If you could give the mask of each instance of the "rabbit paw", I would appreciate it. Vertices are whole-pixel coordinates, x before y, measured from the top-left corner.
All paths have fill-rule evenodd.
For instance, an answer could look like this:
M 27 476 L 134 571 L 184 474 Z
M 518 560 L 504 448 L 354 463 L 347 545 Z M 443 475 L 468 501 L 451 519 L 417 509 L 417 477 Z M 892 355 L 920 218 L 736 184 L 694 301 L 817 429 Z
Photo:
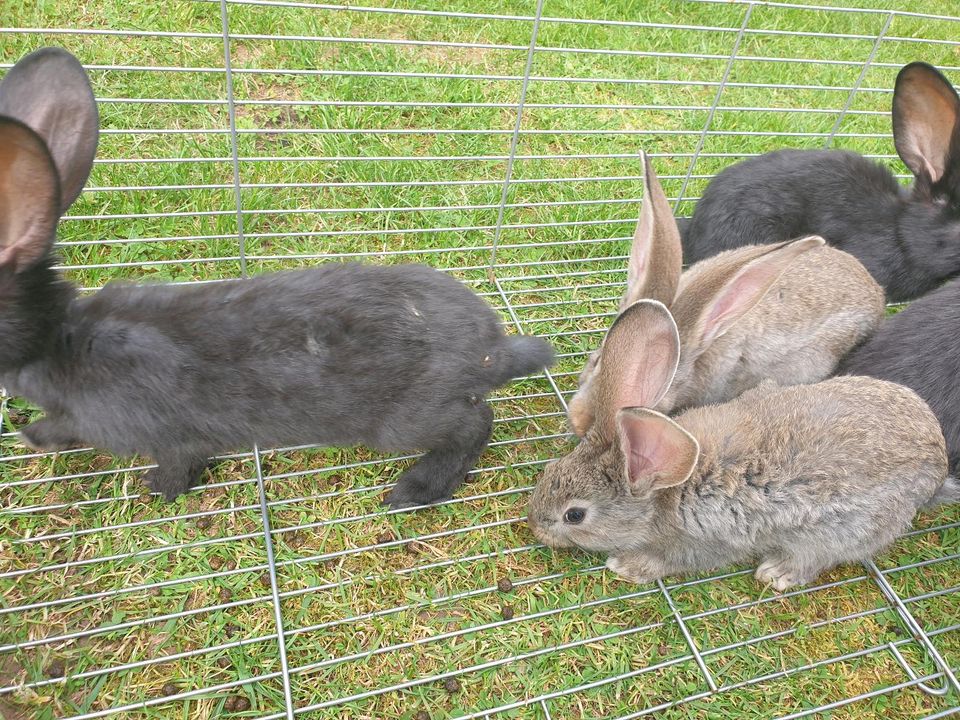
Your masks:
M 658 571 L 658 563 L 649 558 L 639 555 L 630 555 L 618 557 L 610 556 L 606 562 L 606 567 L 622 578 L 638 584 L 652 583 L 662 577 L 663 573 Z
M 152 492 L 162 494 L 166 502 L 172 502 L 180 495 L 186 492 L 189 488 L 190 482 L 189 478 L 180 473 L 170 473 L 161 468 L 157 468 L 147 471 L 143 479 Z
M 759 565 L 755 573 L 755 578 L 762 584 L 771 586 L 776 592 L 783 592 L 792 587 L 809 583 L 815 576 L 796 567 L 795 562 L 789 558 L 768 558 Z
M 44 418 L 30 424 L 21 430 L 21 439 L 26 446 L 37 451 L 56 451 L 65 450 L 81 445 L 66 424 L 51 418 Z
M 404 509 L 425 506 L 446 500 L 451 497 L 449 493 L 439 493 L 412 483 L 399 483 L 383 498 L 382 503 L 394 510 Z
M 171 502 L 179 496 L 189 490 L 191 483 L 198 480 L 206 467 L 207 463 L 206 459 L 202 458 L 181 457 L 164 460 L 158 460 L 158 466 L 148 471 L 144 476 L 144 480 L 153 492 L 162 494 L 167 502 Z

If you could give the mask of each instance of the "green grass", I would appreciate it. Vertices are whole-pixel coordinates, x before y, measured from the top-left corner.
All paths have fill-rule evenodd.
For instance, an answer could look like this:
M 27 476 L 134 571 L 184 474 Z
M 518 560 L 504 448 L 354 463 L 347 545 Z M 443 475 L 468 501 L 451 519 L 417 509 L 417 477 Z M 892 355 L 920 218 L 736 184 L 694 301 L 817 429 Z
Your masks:
M 357 700 L 304 714 L 311 718 L 448 718 L 596 683 L 548 702 L 553 718 L 614 717 L 682 699 L 665 717 L 759 718 L 795 712 L 908 680 L 885 644 L 905 640 L 895 616 L 861 567 L 841 568 L 820 580 L 834 585 L 781 598 L 769 595 L 743 571 L 716 581 L 684 583 L 670 593 L 718 686 L 738 686 L 712 696 L 662 593 L 625 584 L 596 568 L 602 558 L 536 548 L 521 518 L 541 461 L 569 450 L 561 408 L 544 379 L 528 379 L 502 391 L 493 445 L 454 503 L 414 514 L 384 515 L 380 489 L 407 466 L 361 449 L 272 452 L 263 456 L 290 665 L 296 702 L 301 707 L 357 694 Z M 155 704 L 122 716 L 152 718 L 260 717 L 283 709 L 283 695 L 253 462 L 247 454 L 216 465 L 205 488 L 168 505 L 145 494 L 137 464 L 98 452 L 6 460 L 0 490 L 0 572 L 55 567 L 0 580 L 0 610 L 39 602 L 50 605 L 0 616 L 0 645 L 78 632 L 70 643 L 38 644 L 0 656 L 0 685 L 43 680 L 58 672 L 93 675 L 0 697 L 0 713 L 8 718 L 52 718 L 134 704 L 229 682 L 221 692 Z M 270 68 L 521 76 L 531 23 L 269 7 L 230 6 L 232 33 L 431 40 L 520 46 L 515 50 L 246 39 L 232 41 L 240 157 L 505 156 L 510 134 L 288 134 L 244 131 L 295 128 L 513 129 L 515 112 L 504 107 L 373 107 L 273 103 L 268 101 L 371 101 L 516 103 L 518 81 L 243 73 L 243 69 Z M 379 262 L 421 261 L 450 269 L 480 292 L 495 293 L 486 273 L 505 169 L 503 160 L 307 160 L 242 162 L 245 251 L 250 273 L 313 264 L 316 255 L 406 250 Z M 737 33 L 543 22 L 538 47 L 700 53 L 715 60 L 538 50 L 533 76 L 684 80 L 694 84 L 533 81 L 522 125 L 521 156 L 653 152 L 667 195 L 678 195 L 708 113 L 702 110 L 543 108 L 536 104 L 711 106 Z M 204 184 L 204 190 L 87 191 L 74 207 L 59 231 L 71 277 L 88 288 L 116 279 L 188 281 L 236 277 L 240 267 L 228 134 L 102 135 L 99 159 L 221 158 L 207 163 L 102 162 L 93 169 L 91 188 Z M 641 175 L 634 158 L 517 159 L 504 220 L 496 271 L 527 332 L 550 335 L 565 358 L 556 371 L 562 390 L 572 390 L 585 352 L 595 347 L 616 306 L 624 263 L 638 209 L 636 202 L 535 206 L 530 203 L 637 199 L 641 181 L 534 183 L 536 179 Z M 719 105 L 774 108 L 756 112 L 717 110 L 685 196 L 697 197 L 709 176 L 734 160 L 714 155 L 822 145 L 848 95 L 843 90 L 757 89 L 750 82 L 848 87 L 856 81 L 884 16 L 755 7 L 749 28 L 806 31 L 814 35 L 745 34 L 739 57 L 827 58 L 853 64 L 736 62 Z M 8 63 L 44 43 L 63 43 L 86 63 L 198 68 L 223 67 L 218 3 L 71 3 L 15 0 L 4 6 L 3 24 L 21 27 L 126 29 L 214 34 L 186 39 L 0 33 L 0 59 Z M 958 585 L 960 532 L 952 526 L 906 537 L 878 562 L 900 595 L 911 599 Z M 745 5 L 547 0 L 545 15 L 740 28 Z M 91 71 L 98 98 L 225 99 L 222 72 Z M 104 129 L 228 129 L 224 104 L 101 103 Z M 834 145 L 891 157 L 887 92 L 858 92 Z M 832 717 L 915 718 L 958 703 L 907 689 L 838 708 Z M 960 592 L 908 603 L 954 668 L 960 667 L 960 633 L 947 630 L 960 615 Z M 958 65 L 958 45 L 884 41 L 876 62 Z M 529 15 L 535 3 L 418 0 L 392 6 Z M 897 16 L 887 36 L 955 40 L 956 23 Z M 37 412 L 12 398 L 4 408 L 4 430 L 14 430 Z M 957 507 L 920 516 L 917 528 L 935 528 L 960 521 Z M 878 66 L 865 74 L 863 88 L 890 88 L 897 68 Z M 263 188 L 262 183 L 392 183 L 390 186 Z M 182 656 L 134 670 L 97 675 L 95 670 L 170 655 Z M 938 3 L 882 1 L 874 5 L 938 13 Z M 495 717 L 543 718 L 541 707 L 520 705 Z M 0 456 L 25 456 L 27 451 L 10 435 L 0 438 Z M 900 649 L 922 673 L 933 668 L 911 642 Z M 558 130 L 653 131 L 646 135 L 562 133 Z M 798 672 L 791 670 L 869 648 L 876 650 Z M 351 208 L 447 208 L 457 206 L 494 207 L 356 212 Z M 454 692 L 430 678 L 460 672 Z M 810 137 L 785 138 L 745 132 L 814 132 Z M 465 180 L 489 183 L 445 186 L 423 183 Z M 869 39 L 831 39 L 823 33 L 863 35 Z

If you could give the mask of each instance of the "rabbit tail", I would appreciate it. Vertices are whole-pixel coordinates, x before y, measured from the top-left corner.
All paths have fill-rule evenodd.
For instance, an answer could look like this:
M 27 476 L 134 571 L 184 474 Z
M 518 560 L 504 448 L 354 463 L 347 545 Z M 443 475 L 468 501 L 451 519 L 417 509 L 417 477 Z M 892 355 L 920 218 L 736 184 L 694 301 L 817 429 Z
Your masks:
M 960 480 L 952 476 L 948 476 L 946 480 L 936 493 L 924 506 L 926 508 L 933 508 L 941 504 L 947 504 L 960 502 Z
M 529 375 L 554 363 L 555 357 L 552 347 L 546 340 L 535 336 L 517 335 L 506 337 L 496 356 L 496 363 L 492 369 L 494 374 L 493 380 L 497 386 L 501 385 L 512 379 Z

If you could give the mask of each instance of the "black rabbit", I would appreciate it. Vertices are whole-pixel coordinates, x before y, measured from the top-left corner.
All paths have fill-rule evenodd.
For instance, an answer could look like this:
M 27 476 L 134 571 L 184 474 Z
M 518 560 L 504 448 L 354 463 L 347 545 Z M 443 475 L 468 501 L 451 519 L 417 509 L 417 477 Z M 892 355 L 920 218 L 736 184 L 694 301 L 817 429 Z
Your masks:
M 34 448 L 57 450 L 82 442 L 121 454 L 141 453 L 153 457 L 159 465 L 147 475 L 150 486 L 170 500 L 186 490 L 213 455 L 258 443 L 268 446 L 304 444 L 345 445 L 360 443 L 386 450 L 427 450 L 426 454 L 403 474 L 387 500 L 394 508 L 447 499 L 481 455 L 491 433 L 493 414 L 483 395 L 512 378 L 529 374 L 554 361 L 549 343 L 534 337 L 508 337 L 490 306 L 454 278 L 428 267 L 337 264 L 194 287 L 113 285 L 84 298 L 53 269 L 52 245 L 59 216 L 73 203 L 89 175 L 97 143 L 97 108 L 86 74 L 74 57 L 60 49 L 44 48 L 20 60 L 0 85 L 0 368 L 0 384 L 42 405 L 47 417 L 24 428 L 23 439 Z
M 892 109 L 893 133 L 897 152 L 916 178 L 911 191 L 903 188 L 889 170 L 857 154 L 838 150 L 781 150 L 746 160 L 724 170 L 707 187 L 683 233 L 684 256 L 690 263 L 741 245 L 778 242 L 816 233 L 829 243 L 857 257 L 885 290 L 888 300 L 901 301 L 920 296 L 960 272 L 960 99 L 949 81 L 933 66 L 917 61 L 902 68 L 896 80 Z
M 912 389 L 929 404 L 940 423 L 946 440 L 950 472 L 955 477 L 960 477 L 960 353 L 960 279 L 956 279 L 909 305 L 906 309 L 886 319 L 875 334 L 841 361 L 838 372 L 843 374 L 866 375 L 899 383 Z

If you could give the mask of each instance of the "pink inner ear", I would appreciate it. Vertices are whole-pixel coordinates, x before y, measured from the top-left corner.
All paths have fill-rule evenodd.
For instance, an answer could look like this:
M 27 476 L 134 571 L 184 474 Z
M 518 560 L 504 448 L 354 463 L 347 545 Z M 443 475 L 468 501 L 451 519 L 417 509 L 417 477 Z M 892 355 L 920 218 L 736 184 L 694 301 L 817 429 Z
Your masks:
M 708 343 L 723 334 L 740 318 L 761 301 L 768 290 L 787 269 L 799 255 L 822 246 L 825 242 L 818 236 L 810 236 L 786 244 L 755 259 L 743 266 L 704 310 L 702 322 L 701 339 L 704 344 Z
M 636 299 L 646 282 L 650 252 L 650 245 L 652 233 L 652 221 L 651 214 L 644 205 L 631 248 L 631 252 L 627 267 L 628 273 L 627 291 L 620 308 Z
M 950 145 L 960 112 L 960 104 L 954 91 L 945 80 L 929 70 L 918 67 L 899 78 L 894 98 L 894 140 L 898 153 L 914 174 L 921 175 L 926 174 L 933 183 L 939 181 L 945 173 L 950 156 Z
M 676 367 L 677 360 L 676 343 L 671 326 L 667 335 L 666 329 L 659 335 L 650 332 L 646 339 L 639 340 L 643 343 L 642 353 L 638 347 L 634 353 L 632 366 L 626 374 L 621 385 L 616 388 L 615 409 L 640 406 L 653 407 L 661 400 L 668 389 Z
M 629 479 L 632 486 L 637 486 L 668 467 L 672 458 L 672 446 L 667 440 L 665 432 L 666 426 L 662 424 L 648 419 L 634 420 L 624 417 L 623 428 L 626 444 L 625 451 Z
M 657 465 L 655 458 L 657 448 L 652 447 L 653 443 L 652 440 L 647 443 L 640 442 L 639 439 L 636 439 L 628 445 L 630 451 L 627 453 L 628 471 L 628 475 L 632 484 L 636 483 L 637 479 L 648 477 L 657 471 Z M 654 456 L 650 457 L 648 453 Z
M 906 155 L 914 156 L 911 170 L 922 168 L 933 182 L 939 181 L 945 173 L 950 141 L 956 120 L 956 106 L 949 98 L 938 95 L 915 92 L 910 94 L 908 100 L 916 105 L 912 110 L 912 116 L 918 118 L 904 132 L 901 144 Z
M 0 120 L 0 212 L 3 216 L 0 225 L 0 264 L 11 265 L 18 271 L 41 259 L 45 255 L 53 241 L 58 215 L 59 187 L 53 162 L 39 138 L 24 127 L 11 121 Z
M 632 490 L 637 491 L 670 487 L 682 483 L 688 478 L 696 463 L 700 451 L 696 440 L 672 420 L 654 411 L 643 409 L 630 409 L 619 413 L 619 425 L 621 449 L 625 457 L 628 480 Z
M 761 291 L 768 280 L 766 274 L 759 276 L 755 273 L 747 272 L 734 280 L 721 294 L 711 307 L 705 321 L 703 333 L 703 340 L 708 342 L 721 334 L 746 310 L 743 306 L 752 303 L 753 298 Z
M 647 282 L 654 230 L 653 206 L 654 198 L 651 191 L 650 172 L 647 168 L 644 173 L 644 195 L 641 205 L 641 212 L 631 246 L 631 250 L 627 268 L 628 279 L 626 292 L 621 302 L 621 310 L 638 299 L 644 293 Z

